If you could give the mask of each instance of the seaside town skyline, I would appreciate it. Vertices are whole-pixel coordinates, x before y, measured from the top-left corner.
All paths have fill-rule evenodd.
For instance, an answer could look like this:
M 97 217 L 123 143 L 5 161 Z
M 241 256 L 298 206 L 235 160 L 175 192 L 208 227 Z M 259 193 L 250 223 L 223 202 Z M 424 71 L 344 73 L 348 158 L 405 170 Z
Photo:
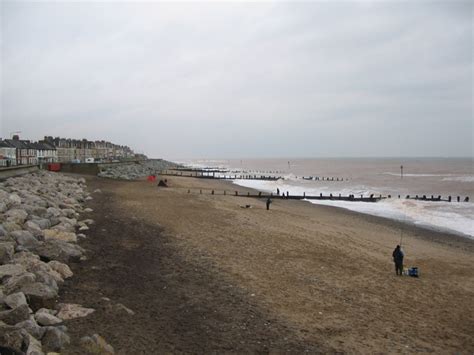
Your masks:
M 2 1 L 0 7 L 2 34 L 2 96 L 0 136 L 6 137 L 18 130 L 26 137 L 41 137 L 45 135 L 102 138 L 128 145 L 150 156 L 165 156 L 169 158 L 219 157 L 235 158 L 246 157 L 431 156 L 453 157 L 473 155 L 472 84 L 473 3 L 469 1 L 441 2 L 304 2 L 295 4 L 283 2 L 230 3 L 112 2 L 26 2 Z
M 147 157 L 140 154 L 135 154 L 133 150 L 127 146 L 115 144 L 104 140 L 90 141 L 86 139 L 77 139 L 46 136 L 41 140 L 35 141 L 21 138 L 18 134 L 14 134 L 11 138 L 0 138 L 0 167 L 6 167 L 24 165 L 35 165 L 45 163 L 73 163 L 118 161 L 121 160 L 142 159 Z

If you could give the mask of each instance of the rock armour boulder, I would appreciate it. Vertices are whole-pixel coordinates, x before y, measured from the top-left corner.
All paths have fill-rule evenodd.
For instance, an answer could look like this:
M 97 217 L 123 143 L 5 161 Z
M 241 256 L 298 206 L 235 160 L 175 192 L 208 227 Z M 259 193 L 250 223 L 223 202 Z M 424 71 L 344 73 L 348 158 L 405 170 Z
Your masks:
M 43 355 L 45 351 L 61 351 L 69 342 L 66 326 L 62 325 L 63 319 L 57 316 L 58 311 L 52 309 L 56 306 L 59 285 L 74 274 L 66 263 L 80 261 L 85 251 L 77 243 L 76 230 L 87 225 L 77 223 L 81 213 L 93 212 L 84 206 L 84 202 L 91 199 L 90 194 L 85 189 L 85 178 L 77 179 L 55 173 L 39 172 L 12 178 L 0 182 L 0 354 L 14 354 Z M 73 314 L 80 317 L 89 314 L 94 310 L 80 307 Z M 68 308 L 64 306 L 62 317 L 66 315 Z
M 57 315 L 57 317 L 61 318 L 63 320 L 67 320 L 76 318 L 85 317 L 94 312 L 95 310 L 91 308 L 87 308 L 80 306 L 82 305 L 74 304 L 59 304 L 58 307 L 59 311 Z

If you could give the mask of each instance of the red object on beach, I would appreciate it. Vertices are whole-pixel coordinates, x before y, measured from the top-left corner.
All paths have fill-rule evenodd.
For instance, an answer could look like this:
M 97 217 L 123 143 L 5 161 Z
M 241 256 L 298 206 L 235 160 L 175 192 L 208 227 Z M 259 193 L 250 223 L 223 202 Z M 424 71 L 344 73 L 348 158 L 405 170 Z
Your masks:
M 56 172 L 61 170 L 61 164 L 59 163 L 49 163 L 48 166 L 48 170 L 50 171 L 54 171 Z
M 156 177 L 155 175 L 152 175 L 148 176 L 147 180 L 151 182 L 152 182 L 156 181 Z

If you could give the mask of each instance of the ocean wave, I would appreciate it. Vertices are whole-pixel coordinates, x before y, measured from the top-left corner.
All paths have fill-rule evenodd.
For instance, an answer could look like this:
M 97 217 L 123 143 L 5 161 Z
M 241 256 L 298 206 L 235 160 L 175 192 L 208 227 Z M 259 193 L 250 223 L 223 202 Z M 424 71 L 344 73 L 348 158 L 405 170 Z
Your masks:
M 413 173 L 404 173 L 403 176 L 406 177 L 446 177 L 453 176 L 453 174 L 435 174 L 421 173 L 417 174 Z M 400 172 L 396 173 L 390 172 L 384 172 L 380 174 L 382 175 L 386 175 L 395 176 L 399 177 L 401 175 Z
M 451 177 L 443 178 L 442 181 L 449 181 L 466 182 L 474 182 L 474 176 L 458 176 L 454 177 Z

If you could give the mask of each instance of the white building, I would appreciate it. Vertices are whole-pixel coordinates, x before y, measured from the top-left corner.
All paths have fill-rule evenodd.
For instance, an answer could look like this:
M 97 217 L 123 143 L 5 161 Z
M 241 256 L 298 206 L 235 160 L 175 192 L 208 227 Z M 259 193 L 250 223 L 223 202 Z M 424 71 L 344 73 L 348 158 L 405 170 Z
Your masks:
M 34 143 L 35 148 L 36 146 L 37 157 L 37 161 L 39 164 L 44 163 L 49 163 L 56 162 L 58 161 L 58 157 L 56 148 L 50 144 L 45 142 L 37 142 L 39 143 Z
M 16 148 L 12 147 L 7 143 L 3 141 L 0 140 L 0 167 L 4 167 L 13 166 L 17 165 L 16 154 Z

